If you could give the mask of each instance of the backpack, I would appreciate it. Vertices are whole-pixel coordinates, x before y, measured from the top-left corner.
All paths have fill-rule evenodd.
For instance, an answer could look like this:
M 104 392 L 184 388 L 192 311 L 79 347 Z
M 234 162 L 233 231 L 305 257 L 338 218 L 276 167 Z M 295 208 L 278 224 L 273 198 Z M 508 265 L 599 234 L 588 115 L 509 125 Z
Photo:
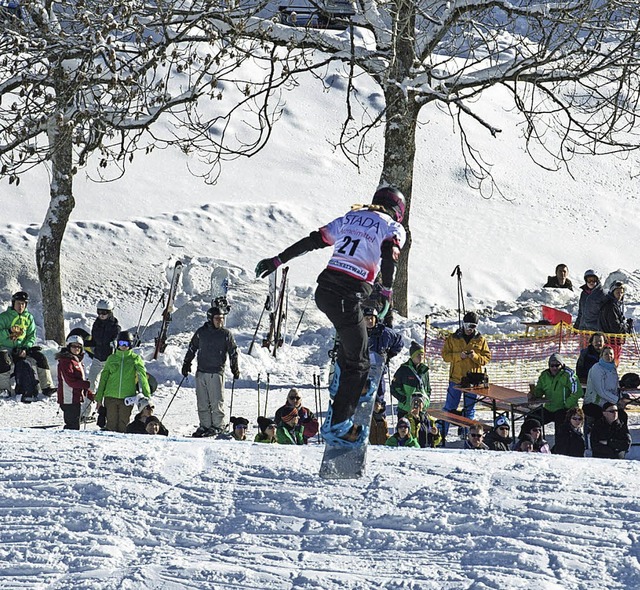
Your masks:
M 15 391 L 16 395 L 21 395 L 25 397 L 37 397 L 39 388 L 39 384 L 32 366 L 29 362 L 23 359 L 15 359 L 14 371 L 15 387 Z

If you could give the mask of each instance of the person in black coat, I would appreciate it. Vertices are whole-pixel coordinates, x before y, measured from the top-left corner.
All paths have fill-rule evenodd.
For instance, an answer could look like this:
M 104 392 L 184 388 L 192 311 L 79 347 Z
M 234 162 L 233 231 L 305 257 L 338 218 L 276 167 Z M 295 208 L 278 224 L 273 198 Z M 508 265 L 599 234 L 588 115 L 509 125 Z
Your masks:
M 556 432 L 555 437 L 555 443 L 552 449 L 553 454 L 565 455 L 575 457 L 584 457 L 585 449 L 585 442 L 582 427 L 584 423 L 584 414 L 581 408 L 573 408 L 567 412 L 565 420 L 560 426 Z
M 146 398 L 139 402 L 139 412 L 131 423 L 127 425 L 125 432 L 132 434 L 148 434 L 146 427 L 148 418 L 153 417 L 154 407 Z M 169 434 L 167 428 L 158 420 L 160 425 L 158 434 L 166 436 Z
M 113 343 L 117 337 L 121 330 L 118 320 L 113 314 L 113 304 L 107 300 L 100 300 L 97 305 L 97 312 L 98 316 L 92 327 L 90 341 L 85 344 L 92 348 L 93 359 L 91 365 L 88 376 L 91 390 L 95 390 L 99 381 L 100 374 L 106 360 L 114 350 Z
M 593 333 L 589 340 L 589 345 L 585 348 L 581 350 L 576 366 L 576 374 L 581 384 L 586 384 L 589 370 L 599 361 L 602 350 L 608 342 L 606 335 L 600 332 Z
M 510 430 L 510 424 L 509 419 L 505 416 L 500 416 L 496 419 L 494 428 L 488 432 L 484 439 L 484 442 L 490 450 L 497 451 L 509 451 L 513 439 L 509 436 Z
M 573 287 L 572 283 L 568 277 L 568 268 L 566 264 L 557 264 L 555 271 L 555 276 L 549 276 L 547 282 L 544 286 L 544 288 L 563 288 L 568 289 L 573 291 Z
M 623 311 L 624 285 L 619 281 L 615 281 L 611 286 L 600 310 L 599 320 L 602 331 L 609 334 L 626 334 L 631 332 L 632 322 L 625 319 Z
M 629 449 L 632 441 L 627 426 L 618 419 L 618 409 L 616 405 L 610 402 L 606 402 L 603 407 L 603 416 L 593 424 L 590 435 L 590 439 L 593 457 L 597 458 L 624 459 L 626 453 Z

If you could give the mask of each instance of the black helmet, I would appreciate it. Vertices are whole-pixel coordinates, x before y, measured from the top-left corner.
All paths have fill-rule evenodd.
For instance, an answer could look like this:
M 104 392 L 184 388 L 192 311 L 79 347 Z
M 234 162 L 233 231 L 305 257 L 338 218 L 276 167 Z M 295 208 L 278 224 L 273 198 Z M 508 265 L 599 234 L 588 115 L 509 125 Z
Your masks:
M 404 217 L 406 206 L 405 196 L 396 188 L 388 186 L 378 189 L 374 195 L 372 200 L 372 204 L 381 206 L 391 214 L 398 223 L 401 223 Z
M 133 336 L 132 335 L 129 331 L 123 331 L 119 332 L 116 340 L 116 344 L 120 342 L 128 342 L 129 347 L 131 347 L 134 340 Z
M 378 312 L 375 308 L 371 307 L 367 307 L 363 309 L 363 315 L 366 316 L 373 316 L 377 318 L 378 316 Z
M 221 315 L 225 315 L 223 310 L 219 307 L 215 306 L 210 308 L 207 312 L 207 320 L 211 322 L 212 321 L 213 321 L 214 316 Z
M 23 291 L 20 291 L 13 294 L 11 299 L 12 305 L 17 301 L 21 301 L 27 304 L 29 300 L 29 296 L 27 292 Z

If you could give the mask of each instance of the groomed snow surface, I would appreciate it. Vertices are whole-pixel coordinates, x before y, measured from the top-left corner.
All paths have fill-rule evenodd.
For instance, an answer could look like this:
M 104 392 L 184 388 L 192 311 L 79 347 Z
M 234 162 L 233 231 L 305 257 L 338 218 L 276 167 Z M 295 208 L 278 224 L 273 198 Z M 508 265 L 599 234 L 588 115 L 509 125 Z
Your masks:
M 62 424 L 53 398 L 30 404 L 0 400 L 0 588 L 95 589 L 369 589 L 640 589 L 639 543 L 638 446 L 625 462 L 456 450 L 369 449 L 369 472 L 362 480 L 326 482 L 317 477 L 323 446 L 298 448 L 187 438 L 197 425 L 193 376 L 177 394 L 163 421 L 172 433 L 168 438 L 103 433 L 92 425 L 77 433 L 27 427 Z M 161 383 L 155 395 L 156 414 L 162 416 L 174 396 L 188 340 L 206 316 L 211 268 L 224 263 L 233 275 L 229 324 L 239 342 L 241 377 L 234 390 L 233 413 L 254 420 L 264 410 L 267 373 L 271 387 L 266 413 L 272 416 L 291 386 L 300 387 L 304 403 L 314 409 L 313 374 L 321 374 L 324 383 L 333 330 L 311 301 L 292 345 L 287 342 L 275 361 L 264 348 L 245 354 L 267 293 L 266 282 L 252 279 L 255 263 L 370 197 L 378 181 L 382 145 L 378 136 L 359 175 L 332 147 L 344 108 L 339 92 L 323 93 L 309 82 L 287 97 L 289 104 L 268 148 L 253 160 L 228 162 L 217 185 L 208 187 L 186 171 L 186 156 L 164 152 L 136 158 L 122 181 L 95 185 L 79 174 L 76 181 L 77 207 L 64 241 L 63 286 L 68 328 L 92 326 L 97 300 L 110 297 L 123 327 L 136 327 L 146 287 L 152 288 L 143 323 L 167 284 L 167 273 L 178 257 L 186 263 L 166 353 L 147 366 Z M 541 302 L 576 312 L 577 293 L 546 292 L 539 289 L 559 261 L 569 264 L 571 279 L 579 286 L 584 269 L 596 267 L 604 279 L 615 272 L 629 282 L 628 303 L 638 301 L 637 255 L 628 238 L 637 234 L 637 184 L 632 160 L 574 158 L 572 173 L 550 174 L 532 165 L 519 144 L 519 123 L 502 95 L 493 93 L 482 115 L 504 128 L 497 141 L 478 129 L 473 141 L 495 165 L 493 171 L 509 201 L 496 195 L 488 201 L 465 185 L 458 136 L 448 117 L 434 108 L 421 118 L 411 221 L 410 317 L 397 322 L 406 344 L 421 337 L 426 312 L 443 328 L 455 325 L 456 283 L 450 275 L 456 263 L 462 266 L 466 306 L 481 311 L 481 330 L 489 333 L 522 331 L 521 320 L 537 319 Z M 47 171 L 40 168 L 23 179 L 19 187 L 3 183 L 0 198 L 5 223 L 0 246 L 0 298 L 5 306 L 13 292 L 24 288 L 32 294 L 31 308 L 42 332 L 42 307 L 35 274 L 34 245 L 49 195 Z M 329 255 L 323 250 L 292 262 L 288 341 L 312 292 L 315 279 Z M 160 314 L 156 310 L 140 353 L 149 360 Z M 375 104 L 380 93 L 360 79 L 360 91 Z M 43 343 L 55 370 L 53 343 Z M 634 440 L 640 441 L 636 417 L 632 415 Z

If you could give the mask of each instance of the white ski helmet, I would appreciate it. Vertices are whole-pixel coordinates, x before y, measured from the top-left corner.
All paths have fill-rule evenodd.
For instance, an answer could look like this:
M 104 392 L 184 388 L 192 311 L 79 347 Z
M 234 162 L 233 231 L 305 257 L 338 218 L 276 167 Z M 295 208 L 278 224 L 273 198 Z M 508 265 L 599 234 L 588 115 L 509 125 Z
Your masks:
M 66 340 L 66 345 L 68 346 L 72 344 L 77 344 L 81 346 L 83 350 L 84 348 L 84 342 L 81 336 L 77 335 L 70 335 Z
M 113 305 L 111 301 L 104 299 L 101 300 L 97 302 L 97 311 L 104 310 L 111 312 L 113 309 Z

